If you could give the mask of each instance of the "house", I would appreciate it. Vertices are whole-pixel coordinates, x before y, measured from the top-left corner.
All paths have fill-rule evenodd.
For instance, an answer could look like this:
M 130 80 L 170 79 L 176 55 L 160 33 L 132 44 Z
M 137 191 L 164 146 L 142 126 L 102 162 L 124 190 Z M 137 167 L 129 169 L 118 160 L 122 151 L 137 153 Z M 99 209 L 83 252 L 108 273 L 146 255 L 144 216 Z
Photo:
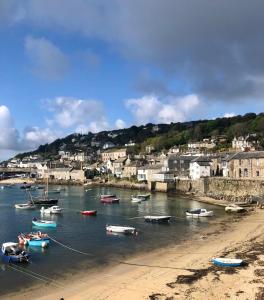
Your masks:
M 117 177 L 122 178 L 123 176 L 123 169 L 124 165 L 126 165 L 130 164 L 130 158 L 126 157 L 121 157 L 119 158 L 114 161 L 113 162 L 113 174 Z
M 211 149 L 215 147 L 216 145 L 214 141 L 207 139 L 203 139 L 205 140 L 198 142 L 200 141 L 196 142 L 189 142 L 188 145 L 188 149 Z
M 175 176 L 185 177 L 189 177 L 190 169 L 190 163 L 193 159 L 197 158 L 197 156 L 189 155 L 184 155 L 178 156 L 180 155 L 171 154 L 173 155 L 169 155 L 164 161 L 163 171 L 168 171 L 175 174 Z
M 250 140 L 250 135 L 245 136 L 247 137 L 240 136 L 237 138 L 236 136 L 232 141 L 232 148 L 236 150 L 246 151 L 247 150 L 254 150 L 253 148 L 253 144 Z
M 203 156 L 201 156 L 194 159 L 190 162 L 190 177 L 193 181 L 194 180 L 204 177 L 209 177 L 211 174 L 211 159 L 207 157 Z
M 125 147 L 132 147 L 136 145 L 133 141 L 130 140 L 128 144 L 127 142 L 125 145 Z
M 146 153 L 150 153 L 154 151 L 155 151 L 155 147 L 151 145 L 147 145 L 145 148 Z
M 239 152 L 235 154 L 230 156 L 227 160 L 228 167 L 228 176 L 232 178 L 263 178 L 264 176 L 264 151 L 255 151 L 253 152 Z
M 106 142 L 103 146 L 103 148 L 104 150 L 109 149 L 116 147 L 115 144 L 114 144 L 111 142 Z
M 127 178 L 136 177 L 137 175 L 138 168 L 140 167 L 139 163 L 135 162 L 131 162 L 133 163 L 128 164 L 123 167 L 123 178 Z
M 143 166 L 138 168 L 137 173 L 137 179 L 139 182 L 146 181 L 153 181 L 153 174 L 158 173 L 161 171 L 163 166 L 161 165 L 146 165 L 148 166 Z
M 157 173 L 155 173 L 153 174 L 152 179 L 153 181 L 164 182 L 173 182 L 174 180 L 174 174 L 167 171 L 161 171 Z
M 121 149 L 109 149 L 101 153 L 101 158 L 103 162 L 107 162 L 109 160 L 114 160 L 118 159 L 122 157 L 126 157 L 127 155 L 127 149 L 125 148 Z

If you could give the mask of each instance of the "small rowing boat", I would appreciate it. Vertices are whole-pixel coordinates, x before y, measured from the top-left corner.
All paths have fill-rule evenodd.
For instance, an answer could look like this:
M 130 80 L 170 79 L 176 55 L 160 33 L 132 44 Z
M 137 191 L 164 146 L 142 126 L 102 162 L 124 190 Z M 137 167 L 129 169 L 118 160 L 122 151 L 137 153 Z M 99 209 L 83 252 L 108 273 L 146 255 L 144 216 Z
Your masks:
M 46 234 L 39 232 L 34 232 L 30 233 L 22 233 L 18 236 L 19 244 L 23 245 L 34 246 L 46 247 L 49 245 L 50 239 L 47 234 Z
M 218 266 L 229 267 L 237 267 L 242 265 L 243 264 L 243 260 L 241 259 L 224 258 L 223 258 L 213 258 L 212 261 L 213 264 Z
M 30 255 L 26 252 L 24 250 L 20 249 L 18 243 L 11 242 L 7 242 L 2 244 L 1 253 L 2 258 L 3 262 L 8 263 L 19 263 L 28 262 L 30 257 Z
M 158 223 L 169 222 L 169 221 L 171 218 L 171 216 L 160 216 L 154 215 L 150 215 L 148 216 L 144 216 L 145 221 L 148 222 Z
M 134 234 L 136 233 L 136 229 L 134 227 L 122 226 L 110 225 L 106 225 L 106 231 L 109 232 L 119 233 L 128 234 Z
M 21 209 L 26 210 L 34 209 L 36 208 L 35 205 L 34 205 L 30 203 L 26 203 L 24 204 L 15 204 L 15 208 L 17 209 Z
M 188 211 L 187 209 L 186 214 L 186 216 L 195 218 L 204 217 L 210 217 L 214 215 L 213 211 L 207 211 L 206 209 L 202 208 L 200 209 Z
M 53 228 L 57 227 L 57 226 L 56 222 L 52 221 L 42 220 L 38 220 L 35 218 L 33 218 L 32 223 L 34 225 L 38 227 L 47 227 L 45 228 L 49 227 Z
M 118 203 L 119 203 L 119 199 L 115 196 L 117 195 L 101 195 L 100 199 L 101 203 L 107 204 Z
M 97 215 L 97 211 L 95 210 L 86 210 L 79 212 L 83 215 L 93 216 Z

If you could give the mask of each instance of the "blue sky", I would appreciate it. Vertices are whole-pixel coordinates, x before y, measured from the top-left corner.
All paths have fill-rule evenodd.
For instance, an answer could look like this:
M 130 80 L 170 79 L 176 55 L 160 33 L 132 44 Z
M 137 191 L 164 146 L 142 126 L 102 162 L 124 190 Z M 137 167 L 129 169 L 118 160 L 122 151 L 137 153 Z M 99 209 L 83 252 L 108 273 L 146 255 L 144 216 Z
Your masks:
M 120 128 L 149 122 L 164 123 L 211 118 L 263 111 L 264 53 L 264 44 L 262 31 L 264 20 L 264 11 L 263 2 L 256 0 L 231 1 L 223 0 L 210 3 L 205 0 L 170 0 L 164 1 L 136 0 L 132 1 L 54 0 L 0 0 L 0 127 L 2 134 L 0 138 L 0 161 L 16 153 L 34 149 L 40 145 L 73 132 L 83 132 Z

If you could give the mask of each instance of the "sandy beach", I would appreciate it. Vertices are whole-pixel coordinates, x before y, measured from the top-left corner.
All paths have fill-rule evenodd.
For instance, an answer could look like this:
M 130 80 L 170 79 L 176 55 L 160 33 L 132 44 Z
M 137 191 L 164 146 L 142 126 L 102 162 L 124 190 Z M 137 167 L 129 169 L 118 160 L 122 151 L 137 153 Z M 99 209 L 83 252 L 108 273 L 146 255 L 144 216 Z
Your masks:
M 190 240 L 186 240 L 180 245 L 172 246 L 150 253 L 142 254 L 127 260 L 123 263 L 112 265 L 88 274 L 83 273 L 66 280 L 60 281 L 61 287 L 45 285 L 40 288 L 34 288 L 30 290 L 8 295 L 8 299 L 12 300 L 31 299 L 51 300 L 66 299 L 76 300 L 87 299 L 108 300 L 133 299 L 172 300 L 179 299 L 264 299 L 264 225 L 263 221 L 264 211 L 258 210 L 242 217 L 234 217 L 233 221 L 228 223 L 220 222 L 198 233 Z M 235 257 L 244 259 L 248 265 L 238 268 L 222 268 L 213 266 L 210 262 L 211 257 Z M 0 299 L 7 299 L 7 295 Z

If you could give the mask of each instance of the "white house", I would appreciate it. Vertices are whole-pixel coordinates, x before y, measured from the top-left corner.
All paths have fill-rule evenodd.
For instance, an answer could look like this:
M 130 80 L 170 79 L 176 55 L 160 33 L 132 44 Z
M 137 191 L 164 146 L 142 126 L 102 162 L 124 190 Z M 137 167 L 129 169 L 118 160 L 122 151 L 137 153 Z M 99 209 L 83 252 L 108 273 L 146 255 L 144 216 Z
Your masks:
M 190 162 L 190 176 L 193 181 L 202 177 L 209 177 L 211 174 L 211 160 L 207 157 L 197 157 Z
M 232 148 L 237 150 L 241 150 L 244 151 L 244 149 L 249 148 L 252 146 L 252 143 L 248 141 L 248 137 L 250 136 L 242 137 L 244 136 L 239 136 L 238 138 L 236 137 L 235 136 L 233 140 L 232 141 Z

